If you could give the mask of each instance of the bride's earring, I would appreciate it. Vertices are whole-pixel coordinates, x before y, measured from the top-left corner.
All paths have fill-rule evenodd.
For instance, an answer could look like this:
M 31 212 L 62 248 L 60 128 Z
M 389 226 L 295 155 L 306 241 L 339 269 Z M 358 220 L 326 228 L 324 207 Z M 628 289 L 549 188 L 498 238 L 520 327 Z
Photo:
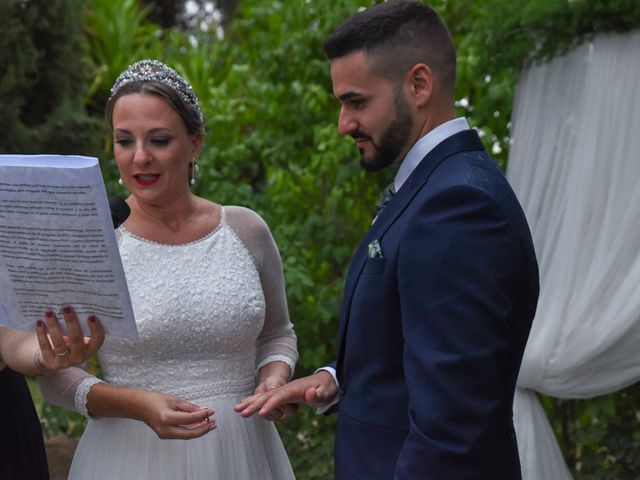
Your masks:
M 194 160 L 191 164 L 190 173 L 190 178 L 189 182 L 191 186 L 195 185 L 197 180 L 197 175 L 199 168 L 198 166 L 194 158 Z
M 124 184 L 123 180 L 121 179 L 123 178 L 119 178 L 118 180 L 118 184 L 121 186 L 125 185 Z

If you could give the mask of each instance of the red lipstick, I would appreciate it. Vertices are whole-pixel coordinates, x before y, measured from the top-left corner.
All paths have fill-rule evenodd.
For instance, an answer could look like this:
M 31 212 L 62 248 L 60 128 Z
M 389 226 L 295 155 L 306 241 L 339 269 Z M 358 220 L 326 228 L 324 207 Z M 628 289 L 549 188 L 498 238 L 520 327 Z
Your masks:
M 138 174 L 133 176 L 133 177 L 139 185 L 144 186 L 150 186 L 154 184 L 159 180 L 160 176 L 159 174 Z

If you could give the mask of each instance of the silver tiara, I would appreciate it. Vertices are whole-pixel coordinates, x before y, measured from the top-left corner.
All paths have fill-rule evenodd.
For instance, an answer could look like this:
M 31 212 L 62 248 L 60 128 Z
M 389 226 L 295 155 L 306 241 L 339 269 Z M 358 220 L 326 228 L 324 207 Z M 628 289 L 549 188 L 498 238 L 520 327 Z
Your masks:
M 110 99 L 125 85 L 133 82 L 144 81 L 156 81 L 165 85 L 177 92 L 184 101 L 195 109 L 202 123 L 204 123 L 204 118 L 199 106 L 197 98 L 190 84 L 174 70 L 158 60 L 145 59 L 137 62 L 131 65 L 119 75 L 111 89 L 110 94 Z

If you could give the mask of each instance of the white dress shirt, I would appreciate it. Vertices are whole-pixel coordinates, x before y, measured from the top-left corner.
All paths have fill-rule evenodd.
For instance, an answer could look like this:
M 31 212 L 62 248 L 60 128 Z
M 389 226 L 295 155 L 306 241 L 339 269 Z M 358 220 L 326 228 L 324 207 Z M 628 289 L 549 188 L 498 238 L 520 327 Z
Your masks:
M 470 128 L 466 118 L 461 117 L 448 121 L 438 126 L 419 139 L 408 152 L 401 164 L 395 176 L 394 181 L 395 191 L 398 192 L 408 178 L 426 155 L 431 151 L 440 143 L 451 136 L 462 131 Z

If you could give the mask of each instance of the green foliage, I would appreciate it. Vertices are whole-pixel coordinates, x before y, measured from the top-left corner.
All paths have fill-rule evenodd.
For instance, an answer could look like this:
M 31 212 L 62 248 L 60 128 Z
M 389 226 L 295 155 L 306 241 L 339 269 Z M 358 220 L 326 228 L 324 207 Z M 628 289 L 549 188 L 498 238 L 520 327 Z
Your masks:
M 302 480 L 330 480 L 334 478 L 333 471 L 333 439 L 336 420 L 336 416 L 320 416 L 308 409 L 304 408 L 294 417 L 277 425 L 286 450 L 288 454 L 297 479 Z
M 577 480 L 630 480 L 640 478 L 640 383 L 621 391 L 587 400 L 564 400 L 541 396 L 542 403 L 553 427 L 566 460 Z
M 83 89 L 87 73 L 83 60 L 83 39 L 81 29 L 81 0 L 61 0 L 53 2 L 25 2 L 21 0 L 8 0 L 0 3 L 0 16 L 3 20 L 3 28 L 0 32 L 0 96 L 2 100 L 0 108 L 0 152 L 41 153 L 87 153 L 93 151 L 97 141 L 97 122 L 86 115 L 82 100 L 76 93 Z
M 21 129 L 20 112 L 27 99 L 23 96 L 15 94 L 23 88 L 23 83 L 36 69 L 36 61 L 37 51 L 30 39 L 27 25 L 33 22 L 34 12 L 26 9 L 20 0 L 0 2 L 0 17 L 4 19 L 3 28 L 0 32 L 0 97 L 2 101 L 0 105 L 0 148 L 2 152 L 8 152 L 18 148 L 25 134 Z M 18 56 L 16 52 L 24 52 Z
M 45 402 L 41 402 L 38 412 L 44 436 L 48 437 L 62 434 L 77 438 L 82 434 L 86 425 L 86 418 L 74 411 L 68 410 L 62 407 Z
M 478 20 L 476 35 L 484 38 L 483 59 L 497 68 L 518 68 L 534 61 L 545 60 L 564 53 L 598 33 L 609 32 L 624 32 L 640 26 L 640 3 L 636 0 L 569 0 L 557 1 L 539 0 L 524 2 L 514 2 L 507 0 L 488 0 L 484 5 L 486 14 Z
M 144 58 L 160 56 L 162 49 L 162 32 L 158 26 L 147 21 L 147 16 L 152 6 L 142 9 L 138 0 L 90 0 L 85 11 L 85 28 L 88 45 L 88 56 L 93 74 L 93 79 L 86 93 L 85 102 L 100 115 L 109 95 L 109 90 L 118 76 L 129 64 Z

